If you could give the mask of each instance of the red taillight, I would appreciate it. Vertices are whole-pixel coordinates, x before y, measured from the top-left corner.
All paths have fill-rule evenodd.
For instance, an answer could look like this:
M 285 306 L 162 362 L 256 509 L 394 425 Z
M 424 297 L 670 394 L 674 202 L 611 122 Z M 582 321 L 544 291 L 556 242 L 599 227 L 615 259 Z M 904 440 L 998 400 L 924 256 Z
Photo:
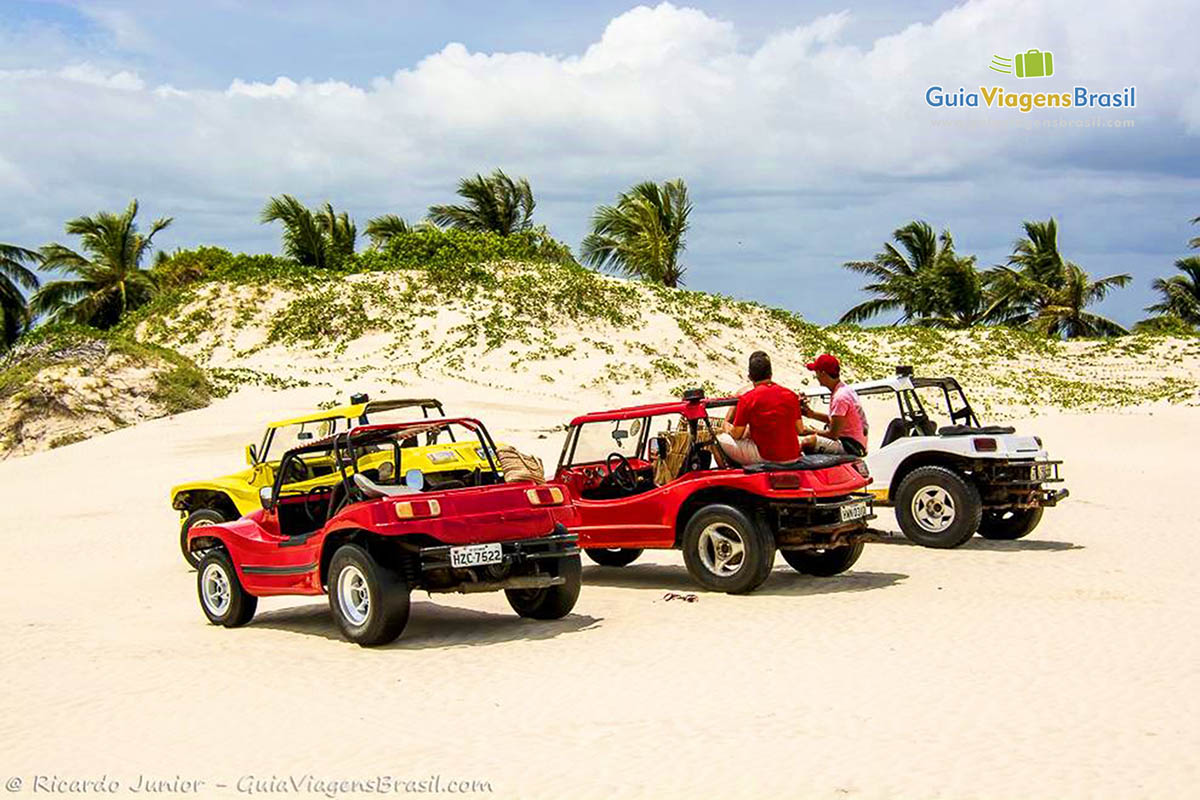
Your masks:
M 973 438 L 973 446 L 976 451 L 983 452 L 995 452 L 997 449 L 997 441 L 993 438 Z
M 436 517 L 440 515 L 440 503 L 434 499 L 420 500 L 397 502 L 394 507 L 397 517 L 401 519 L 412 519 Z
M 769 473 L 768 478 L 770 487 L 776 489 L 796 489 L 800 488 L 801 482 L 799 474 L 795 473 Z
M 526 490 L 526 495 L 529 501 L 533 505 L 561 505 L 564 501 L 564 495 L 560 487 L 540 487 Z

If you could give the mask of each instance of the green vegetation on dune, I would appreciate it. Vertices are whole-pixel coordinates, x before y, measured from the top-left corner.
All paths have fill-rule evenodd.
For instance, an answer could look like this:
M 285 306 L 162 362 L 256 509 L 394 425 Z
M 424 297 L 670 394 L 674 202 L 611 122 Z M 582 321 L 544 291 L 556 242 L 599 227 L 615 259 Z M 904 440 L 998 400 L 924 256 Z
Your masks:
M 105 430 L 111 430 L 149 418 L 179 413 L 207 406 L 214 395 L 213 386 L 204 372 L 193 361 L 168 348 L 146 342 L 137 341 L 124 334 L 71 324 L 62 324 L 38 328 L 0 360 L 0 415 L 4 422 L 4 437 L 0 441 L 0 452 L 28 445 L 30 426 L 43 425 L 49 430 L 66 430 L 45 443 L 53 449 Z
M 463 376 L 489 386 L 523 372 L 552 391 L 568 390 L 559 377 L 567 364 L 587 359 L 591 376 L 582 385 L 639 394 L 649 386 L 658 394 L 692 383 L 727 392 L 737 387 L 748 346 L 762 346 L 792 363 L 827 351 L 840 355 L 852 380 L 885 377 L 899 364 L 912 364 L 922 371 L 957 375 L 968 385 L 992 386 L 1001 405 L 1115 406 L 1157 399 L 1186 400 L 1191 380 L 1181 377 L 1154 383 L 1138 376 L 1104 381 L 1097 368 L 1131 350 L 1159 348 L 1162 336 L 1142 335 L 1071 344 L 1025 329 L 995 326 L 956 331 L 915 325 L 874 328 L 817 326 L 788 311 L 728 297 L 606 277 L 563 257 L 565 248 L 536 230 L 512 235 L 426 228 L 394 233 L 383 248 L 356 255 L 339 270 L 316 270 L 264 256 L 239 256 L 211 249 L 177 253 L 158 268 L 194 276 L 193 280 L 162 296 L 138 316 L 139 336 L 185 349 L 206 336 L 198 356 L 202 362 L 249 324 L 264 330 L 246 349 L 232 351 L 237 359 L 274 345 L 328 355 L 331 370 L 352 344 L 368 335 L 383 335 L 381 355 L 393 370 Z M 217 384 L 295 385 L 297 377 L 224 369 Z M 469 368 L 477 359 L 493 352 L 505 352 L 509 375 L 484 376 Z M 646 342 L 638 334 L 651 320 L 666 317 L 679 332 L 660 342 Z M 561 337 L 585 330 L 581 345 Z

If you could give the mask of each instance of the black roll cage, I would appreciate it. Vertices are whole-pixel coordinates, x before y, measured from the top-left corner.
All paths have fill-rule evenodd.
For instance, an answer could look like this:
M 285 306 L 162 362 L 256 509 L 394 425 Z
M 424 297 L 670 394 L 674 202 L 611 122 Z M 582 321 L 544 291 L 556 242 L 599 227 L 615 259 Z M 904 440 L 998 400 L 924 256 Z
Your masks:
M 439 417 L 445 418 L 446 414 L 442 403 L 437 398 L 402 398 L 404 399 L 368 401 L 364 404 L 364 412 L 358 417 L 357 425 L 370 425 L 368 414 L 396 410 L 413 407 L 421 407 L 423 419 L 430 419 L 430 410 L 436 411 Z M 278 427 L 268 427 L 259 446 L 256 463 L 267 463 L 265 459 L 273 440 Z M 336 422 L 345 418 L 334 415 L 297 424 L 302 428 L 306 425 L 324 422 Z M 451 442 L 456 441 L 452 430 L 448 432 Z M 282 466 L 282 456 L 280 460 Z
M 356 449 L 388 441 L 392 444 L 396 475 L 402 475 L 402 441 L 423 432 L 415 423 L 406 426 L 371 429 L 353 428 L 322 440 L 289 450 L 282 457 L 274 478 L 270 503 L 267 507 L 274 507 L 279 501 L 288 460 L 310 452 L 331 451 L 346 497 L 357 496 L 358 489 L 351 479 L 358 471 Z M 457 424 L 474 431 L 492 472 L 499 475 L 501 471 L 498 464 L 496 445 L 485 425 L 480 421 L 467 418 L 459 418 L 433 422 L 440 425 L 439 430 L 446 430 L 455 442 L 450 426 Z M 418 428 L 412 435 L 405 435 L 413 426 Z M 428 436 L 436 437 L 437 430 L 428 431 Z M 346 467 L 352 467 L 353 471 L 348 473 Z
M 645 452 L 650 438 L 650 426 L 647 422 L 657 416 L 667 416 L 668 414 L 659 413 L 628 419 L 619 417 L 608 420 L 598 420 L 577 425 L 571 427 L 565 440 L 558 462 L 557 470 L 561 470 L 564 466 L 577 466 L 574 462 L 575 451 L 580 431 L 584 425 L 639 420 L 643 423 L 633 456 L 640 459 Z M 685 467 L 692 463 L 696 450 L 702 447 L 696 443 L 699 426 L 699 419 L 685 419 L 693 441 L 692 449 L 685 461 Z M 735 406 L 738 398 L 720 398 L 711 400 L 704 400 L 705 410 Z M 715 440 L 715 432 L 712 427 L 707 414 L 704 418 L 704 423 Z

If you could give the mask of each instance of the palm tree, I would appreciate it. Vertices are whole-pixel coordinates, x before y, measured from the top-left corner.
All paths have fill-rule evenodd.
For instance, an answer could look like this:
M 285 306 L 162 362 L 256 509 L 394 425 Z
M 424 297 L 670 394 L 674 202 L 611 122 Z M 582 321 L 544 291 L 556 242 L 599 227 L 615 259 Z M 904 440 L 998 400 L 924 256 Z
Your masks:
M 331 255 L 340 260 L 353 255 L 355 248 L 357 233 L 356 225 L 350 218 L 347 212 L 336 213 L 330 203 L 326 202 L 317 218 L 319 226 L 329 243 Z
M 372 248 L 382 249 L 395 237 L 409 232 L 414 229 L 400 216 L 393 214 L 386 214 L 368 220 L 365 232 L 372 242 Z
M 0 350 L 8 349 L 29 327 L 31 319 L 28 303 L 21 289 L 36 290 L 39 284 L 36 274 L 25 265 L 37 265 L 41 259 L 37 252 L 6 244 L 0 244 Z
M 591 233 L 586 236 L 581 245 L 581 260 L 599 269 L 607 268 L 624 275 L 672 287 L 681 285 L 685 268 L 679 264 L 679 256 L 686 247 L 685 239 L 692 207 L 685 182 L 680 178 L 659 185 L 650 181 L 637 184 L 628 191 L 619 195 L 615 206 L 599 206 L 593 214 Z
M 467 205 L 434 205 L 429 208 L 429 218 L 437 225 L 475 231 L 489 231 L 504 235 L 532 228 L 532 214 L 536 204 L 527 178 L 512 179 L 500 169 L 496 169 L 490 176 L 476 175 L 472 178 L 465 178 L 460 181 L 457 193 L 468 201 Z
M 336 213 L 328 202 L 319 211 L 314 213 L 293 196 L 285 194 L 269 199 L 260 216 L 260 223 L 282 222 L 283 228 L 283 248 L 285 255 L 303 265 L 322 269 L 337 266 L 354 252 L 357 230 L 355 225 L 346 212 Z
M 81 217 L 68 221 L 65 226 L 66 233 L 81 236 L 83 255 L 59 243 L 46 244 L 41 250 L 43 269 L 64 271 L 75 279 L 49 282 L 35 293 L 29 305 L 34 314 L 47 314 L 52 321 L 66 321 L 106 329 L 116 325 L 125 313 L 147 303 L 156 292 L 156 285 L 148 270 L 142 269 L 141 263 L 151 248 L 153 237 L 172 223 L 172 218 L 160 218 L 154 221 L 146 235 L 139 234 L 135 219 L 139 208 L 135 198 L 121 215 L 102 211 L 91 217 Z
M 939 268 L 948 266 L 956 258 L 952 236 L 947 229 L 937 236 L 927 222 L 916 220 L 894 231 L 892 237 L 898 247 L 888 242 L 872 261 L 851 261 L 842 265 L 847 269 L 874 277 L 877 281 L 864 287 L 866 291 L 877 296 L 855 306 L 842 315 L 839 324 L 859 323 L 885 312 L 900 311 L 899 324 L 926 317 L 944 316 L 938 314 L 936 292 Z
M 1064 259 L 1058 249 L 1056 221 L 1052 218 L 1045 222 L 1027 221 L 1023 224 L 1027 236 L 1017 241 L 1007 266 L 998 267 L 993 281 L 999 295 L 1014 306 L 1009 321 L 1051 336 L 1070 338 L 1082 336 L 1111 336 L 1128 334 L 1127 330 L 1116 322 L 1105 317 L 1086 311 L 1087 306 L 1100 301 L 1113 289 L 1126 286 L 1132 279 L 1129 274 L 1117 274 L 1093 281 L 1081 267 Z
M 936 264 L 928 282 L 932 294 L 931 311 L 915 320 L 918 325 L 937 328 L 966 329 L 979 325 L 997 324 L 1006 321 L 1011 309 L 1005 298 L 996 295 L 991 291 L 992 273 L 976 270 L 976 256 L 956 256 L 950 251 Z M 949 231 L 942 234 L 948 239 Z
M 1200 249 L 1200 237 L 1193 237 L 1189 242 L 1189 247 L 1196 249 Z M 1200 223 L 1200 216 L 1199 216 L 1190 221 L 1194 224 Z
M 1185 274 L 1155 279 L 1151 287 L 1162 295 L 1162 301 L 1149 306 L 1145 310 L 1159 315 L 1175 317 L 1192 326 L 1200 326 L 1200 257 L 1192 256 L 1175 261 L 1175 267 Z

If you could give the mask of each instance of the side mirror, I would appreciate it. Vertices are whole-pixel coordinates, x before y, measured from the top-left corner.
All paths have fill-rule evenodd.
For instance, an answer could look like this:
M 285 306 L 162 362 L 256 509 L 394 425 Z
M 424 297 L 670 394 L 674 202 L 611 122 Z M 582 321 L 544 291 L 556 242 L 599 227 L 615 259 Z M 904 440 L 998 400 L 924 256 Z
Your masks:
M 420 491 L 424 489 L 425 481 L 423 472 L 416 467 L 405 472 L 405 485 L 410 488 L 416 491 Z
M 257 461 L 257 452 L 255 444 L 248 444 L 245 449 L 245 457 L 247 465 L 252 466 L 256 465 Z
M 271 507 L 271 503 L 273 491 L 273 486 L 265 486 L 260 488 L 259 495 L 261 505 L 263 509 L 267 509 Z

